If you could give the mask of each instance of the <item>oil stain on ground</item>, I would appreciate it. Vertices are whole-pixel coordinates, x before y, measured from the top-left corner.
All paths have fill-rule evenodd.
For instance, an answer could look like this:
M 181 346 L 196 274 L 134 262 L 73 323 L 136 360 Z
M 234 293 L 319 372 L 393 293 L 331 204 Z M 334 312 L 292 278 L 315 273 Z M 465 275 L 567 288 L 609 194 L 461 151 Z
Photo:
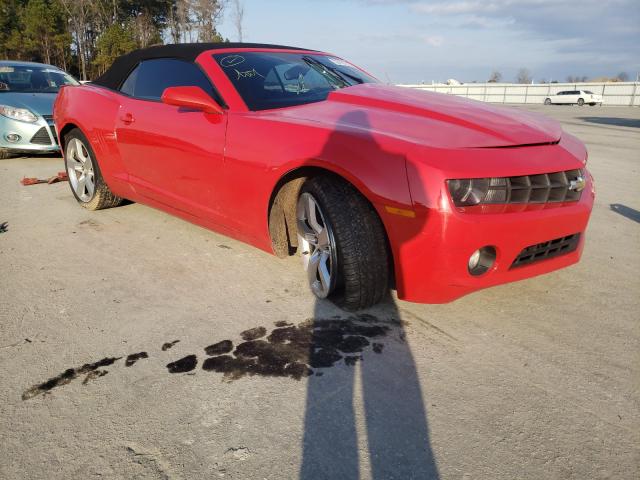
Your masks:
M 165 351 L 171 349 L 175 344 L 179 343 L 180 340 L 175 340 L 173 341 L 164 343 L 161 348 L 162 351 Z
M 85 364 L 78 368 L 69 368 L 62 373 L 40 384 L 35 385 L 23 393 L 22 399 L 26 400 L 48 392 L 55 388 L 65 385 L 82 375 L 86 375 L 83 381 L 84 384 L 93 379 L 107 374 L 106 370 L 100 370 L 100 368 L 112 365 L 123 357 L 106 357 L 96 362 Z
M 381 340 L 390 333 L 393 325 L 400 324 L 398 320 L 382 321 L 371 315 L 363 314 L 344 318 L 336 317 L 328 319 L 309 319 L 296 325 L 285 321 L 278 321 L 270 332 L 263 325 L 244 331 L 238 335 L 243 340 L 235 345 L 231 339 L 224 339 L 203 348 L 206 355 L 201 367 L 203 371 L 221 373 L 224 380 L 233 381 L 247 376 L 286 377 L 298 380 L 311 375 L 323 376 L 323 369 L 332 367 L 341 362 L 349 367 L 364 360 L 364 352 L 369 349 L 377 354 L 382 353 L 384 346 Z M 83 375 L 83 385 L 108 373 L 104 368 L 111 366 L 124 357 L 105 357 L 99 361 L 68 369 L 45 382 L 35 385 L 24 392 L 21 399 L 26 400 L 49 392 L 55 388 L 68 384 Z M 166 364 L 167 371 L 172 374 L 193 372 L 198 366 L 197 354 L 191 354 Z M 124 363 L 126 367 L 131 367 L 141 360 L 149 358 L 148 352 L 143 351 L 127 355 Z M 180 341 L 176 340 L 163 344 L 161 350 L 165 352 Z
M 310 319 L 297 325 L 276 321 L 276 327 L 268 335 L 265 327 L 257 327 L 243 332 L 239 335 L 244 341 L 238 344 L 232 352 L 232 340 L 226 340 L 205 348 L 205 353 L 211 357 L 205 359 L 202 365 L 202 370 L 221 373 L 226 380 L 235 380 L 250 375 L 289 377 L 297 380 L 313 374 L 316 369 L 332 367 L 343 359 L 346 365 L 352 366 L 363 359 L 362 353 L 371 345 L 374 353 L 381 353 L 383 344 L 372 340 L 386 336 L 390 330 L 389 325 L 378 322 L 375 317 L 368 315 L 359 315 L 341 319 Z M 213 348 L 221 345 L 225 346 L 226 354 L 219 354 L 220 348 Z
M 197 359 L 196 355 L 189 355 L 174 362 L 167 364 L 167 366 L 169 373 L 185 373 L 194 370 L 197 364 Z
M 125 367 L 129 367 L 133 365 L 139 360 L 148 358 L 148 356 L 147 352 L 141 352 L 128 355 L 125 361 Z

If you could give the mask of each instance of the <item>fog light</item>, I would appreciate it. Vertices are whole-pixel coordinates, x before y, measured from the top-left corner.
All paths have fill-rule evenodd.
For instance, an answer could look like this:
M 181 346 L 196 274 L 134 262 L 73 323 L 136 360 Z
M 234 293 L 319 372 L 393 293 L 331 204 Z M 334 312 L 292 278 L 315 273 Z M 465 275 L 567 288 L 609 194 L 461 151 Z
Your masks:
M 471 275 L 477 276 L 485 273 L 494 265 L 496 257 L 496 249 L 492 246 L 485 246 L 473 252 L 468 261 L 468 270 Z
M 16 143 L 16 142 L 20 141 L 21 137 L 20 135 L 13 133 L 9 133 L 5 135 L 6 140 L 12 143 Z

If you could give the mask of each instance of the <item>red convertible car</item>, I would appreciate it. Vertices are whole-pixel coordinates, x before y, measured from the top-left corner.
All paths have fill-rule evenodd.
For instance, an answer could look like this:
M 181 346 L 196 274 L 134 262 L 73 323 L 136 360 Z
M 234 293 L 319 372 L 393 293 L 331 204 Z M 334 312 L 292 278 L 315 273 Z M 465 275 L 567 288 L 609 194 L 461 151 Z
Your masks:
M 139 50 L 118 58 L 109 70 L 91 84 L 63 87 L 55 103 L 54 116 L 73 193 L 81 205 L 92 210 L 117 206 L 124 198 L 156 207 L 283 257 L 300 253 L 312 293 L 353 311 L 378 303 L 390 288 L 395 288 L 400 299 L 430 303 L 448 302 L 476 290 L 545 273 L 578 262 L 594 198 L 592 180 L 586 169 L 587 153 L 583 144 L 552 120 L 516 109 L 502 108 L 455 97 L 384 85 L 361 69 L 335 55 L 304 49 L 269 45 L 228 43 L 168 45 Z

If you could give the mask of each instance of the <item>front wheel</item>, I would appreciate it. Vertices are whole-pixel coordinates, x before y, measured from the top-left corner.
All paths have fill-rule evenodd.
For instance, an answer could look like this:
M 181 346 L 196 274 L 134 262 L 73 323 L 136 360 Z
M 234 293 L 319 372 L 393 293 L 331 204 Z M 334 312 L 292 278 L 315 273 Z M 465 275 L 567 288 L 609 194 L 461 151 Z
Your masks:
M 381 221 L 371 204 L 353 187 L 340 179 L 320 176 L 309 179 L 302 187 L 297 203 L 297 231 L 299 248 L 311 290 L 319 298 L 327 298 L 346 310 L 358 310 L 370 307 L 381 301 L 387 292 L 389 281 L 389 260 L 385 230 Z
M 109 189 L 102 176 L 94 153 L 87 139 L 79 129 L 75 128 L 65 136 L 65 165 L 69 180 L 69 184 L 74 195 L 81 206 L 90 210 L 96 210 L 114 207 L 119 205 L 124 201 L 119 197 L 115 196 Z
M 579 106 L 583 106 L 585 103 L 584 99 L 580 98 L 579 98 L 577 103 Z
M 551 105 L 552 103 L 550 99 L 548 97 L 544 102 L 545 105 Z

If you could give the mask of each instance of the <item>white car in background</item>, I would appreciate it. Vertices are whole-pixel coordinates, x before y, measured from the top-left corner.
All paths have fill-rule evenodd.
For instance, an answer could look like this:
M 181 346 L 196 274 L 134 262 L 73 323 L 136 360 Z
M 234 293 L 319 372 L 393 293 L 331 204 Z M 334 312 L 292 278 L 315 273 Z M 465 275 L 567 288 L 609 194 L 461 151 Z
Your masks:
M 602 96 L 594 94 L 594 93 L 588 90 L 569 90 L 558 92 L 557 94 L 548 96 L 544 102 L 545 105 L 558 104 L 576 104 L 580 106 L 587 104 L 593 106 L 597 104 L 602 104 Z

